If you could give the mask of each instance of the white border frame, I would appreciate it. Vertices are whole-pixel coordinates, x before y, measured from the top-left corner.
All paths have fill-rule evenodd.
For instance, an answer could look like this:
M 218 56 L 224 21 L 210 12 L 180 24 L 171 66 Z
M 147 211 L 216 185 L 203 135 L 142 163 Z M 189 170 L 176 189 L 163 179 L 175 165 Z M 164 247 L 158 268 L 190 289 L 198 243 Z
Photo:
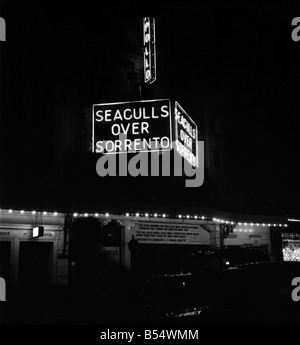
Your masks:
M 170 149 L 150 150 L 129 151 L 121 152 L 116 152 L 102 153 L 105 154 L 123 154 L 144 152 L 154 152 L 167 151 L 171 151 L 172 149 L 172 118 L 171 100 L 169 99 L 156 99 L 154 100 L 145 100 L 135 101 L 119 102 L 103 103 L 93 104 L 92 107 L 92 152 L 95 153 L 94 147 L 95 147 L 94 129 L 95 129 L 94 125 L 95 119 L 95 109 L 94 111 L 95 106 L 113 105 L 124 104 L 146 103 L 153 102 L 163 101 L 167 101 L 169 106 L 169 128 L 170 132 L 169 136 L 170 144 Z

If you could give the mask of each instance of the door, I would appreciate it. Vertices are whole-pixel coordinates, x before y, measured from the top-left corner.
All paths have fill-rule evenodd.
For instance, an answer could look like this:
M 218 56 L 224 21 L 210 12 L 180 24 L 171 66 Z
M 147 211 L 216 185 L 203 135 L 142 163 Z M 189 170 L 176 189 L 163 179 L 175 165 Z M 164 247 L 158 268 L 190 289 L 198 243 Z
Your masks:
M 18 281 L 18 286 L 27 289 L 37 289 L 49 286 L 50 266 L 53 243 L 51 242 L 27 242 L 20 242 L 19 262 Z
M 21 241 L 20 244 L 19 258 L 18 281 L 17 288 L 19 292 L 16 298 L 16 309 L 14 313 L 14 322 L 20 323 L 31 324 L 48 323 L 49 311 L 51 306 L 50 291 L 50 275 L 52 268 L 53 242 L 35 242 L 31 241 L 25 242 Z
M 10 280 L 11 259 L 11 241 L 0 241 L 0 277 L 4 278 L 7 284 L 9 284 Z

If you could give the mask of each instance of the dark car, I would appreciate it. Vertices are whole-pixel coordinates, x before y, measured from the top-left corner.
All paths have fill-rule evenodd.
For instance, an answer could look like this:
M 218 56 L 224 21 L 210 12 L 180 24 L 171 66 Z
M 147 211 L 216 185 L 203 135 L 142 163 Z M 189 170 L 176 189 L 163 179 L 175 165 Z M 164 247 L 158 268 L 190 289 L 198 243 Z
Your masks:
M 229 268 L 222 273 L 213 301 L 210 305 L 199 307 L 196 306 L 179 310 L 166 315 L 164 322 L 168 323 L 187 324 L 293 324 L 300 324 L 300 301 L 297 303 L 297 286 L 292 283 L 295 277 L 300 277 L 300 262 L 268 262 L 245 264 Z
M 223 271 L 223 270 L 236 265 L 254 262 L 264 262 L 269 261 L 268 253 L 260 248 L 249 246 L 229 246 L 231 247 L 217 248 L 212 248 L 208 249 L 200 250 L 191 254 L 184 259 L 183 266 L 183 270 L 190 272 L 203 271 Z
M 175 274 L 154 276 L 148 280 L 146 282 L 139 294 L 139 304 L 141 314 L 146 322 L 153 321 L 158 321 L 164 315 L 169 312 L 175 311 L 182 308 L 187 308 L 191 306 L 202 306 L 208 304 L 211 300 L 213 295 L 212 290 L 211 281 L 206 273 L 202 272 L 197 273 Z

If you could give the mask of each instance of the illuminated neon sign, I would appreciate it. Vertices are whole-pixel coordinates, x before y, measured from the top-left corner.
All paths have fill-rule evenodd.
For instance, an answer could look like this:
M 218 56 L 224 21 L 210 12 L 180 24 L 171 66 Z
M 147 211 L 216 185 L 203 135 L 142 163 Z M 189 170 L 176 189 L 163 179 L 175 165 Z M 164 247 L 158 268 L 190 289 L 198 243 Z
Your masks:
M 172 126 L 171 119 L 171 108 L 169 99 L 163 99 L 159 100 L 148 100 L 128 102 L 109 103 L 97 104 L 93 105 L 92 134 L 92 152 L 107 154 L 120 153 L 159 151 L 170 151 L 172 147 L 172 135 L 171 130 Z
M 192 120 L 189 116 L 179 104 L 178 102 L 175 102 L 175 110 L 174 108 L 175 116 L 175 139 L 176 151 L 190 163 L 194 167 L 198 167 L 198 144 L 197 146 L 198 138 L 198 131 L 196 123 Z
M 150 17 L 144 17 L 143 22 L 143 30 L 144 52 L 144 82 L 149 84 L 153 83 L 156 79 L 156 55 L 155 32 L 155 22 L 154 18 Z

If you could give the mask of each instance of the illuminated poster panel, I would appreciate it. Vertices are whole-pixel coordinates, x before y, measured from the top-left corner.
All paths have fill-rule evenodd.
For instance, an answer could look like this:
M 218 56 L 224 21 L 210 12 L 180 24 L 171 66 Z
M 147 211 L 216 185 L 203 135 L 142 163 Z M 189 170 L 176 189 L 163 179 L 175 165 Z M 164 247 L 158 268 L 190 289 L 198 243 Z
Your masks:
M 140 221 L 137 226 L 133 229 L 133 233 L 137 241 L 142 244 L 194 244 L 202 244 L 208 245 L 210 242 L 210 238 L 208 232 L 203 229 L 200 225 L 196 224 L 183 224 L 173 223 L 151 222 L 144 222 Z
M 283 260 L 286 261 L 300 261 L 300 234 L 298 233 L 282 233 L 282 242 Z
M 156 79 L 156 54 L 155 31 L 155 19 L 151 17 L 143 17 L 143 30 L 144 52 L 144 81 L 147 85 L 153 83 Z
M 169 99 L 162 99 L 160 100 L 148 100 L 128 102 L 109 103 L 97 104 L 93 105 L 92 151 L 96 153 L 108 154 L 121 153 L 159 151 L 170 151 L 172 147 L 172 137 L 171 130 L 172 126 L 171 119 L 171 108 Z
M 175 107 L 174 111 L 175 115 L 175 139 L 176 151 L 190 163 L 194 167 L 198 167 L 198 144 L 197 146 L 198 138 L 198 130 L 196 124 L 179 104 L 178 102 L 175 102 Z

